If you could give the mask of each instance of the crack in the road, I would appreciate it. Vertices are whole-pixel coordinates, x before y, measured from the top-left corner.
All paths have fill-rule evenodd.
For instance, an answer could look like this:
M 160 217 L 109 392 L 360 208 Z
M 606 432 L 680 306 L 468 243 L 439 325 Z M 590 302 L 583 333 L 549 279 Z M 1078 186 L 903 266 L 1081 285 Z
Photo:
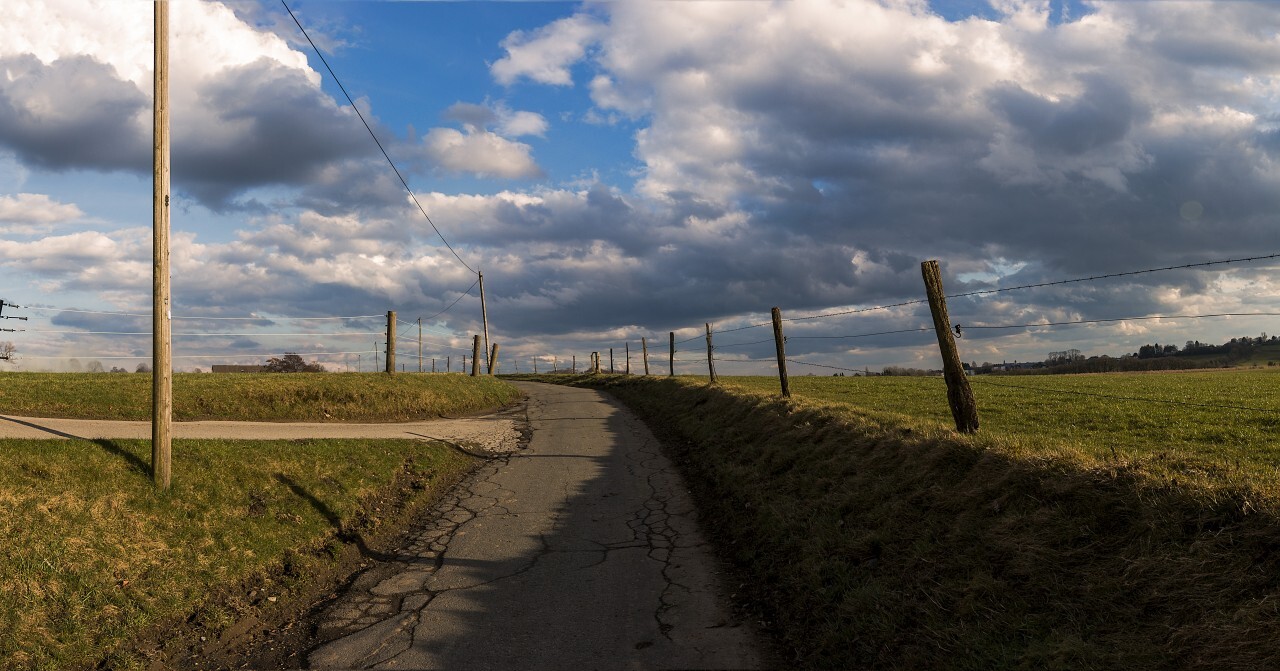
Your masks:
M 392 662 L 415 647 L 426 609 L 440 594 L 477 589 L 520 576 L 534 569 L 547 556 L 558 553 L 600 554 L 600 560 L 580 567 L 587 570 L 607 563 L 614 552 L 645 549 L 647 558 L 661 565 L 662 586 L 651 616 L 661 636 L 670 642 L 675 624 L 671 614 L 694 593 L 678 576 L 682 552 L 705 545 L 705 540 L 682 544 L 681 528 L 696 529 L 696 514 L 689 499 L 679 495 L 684 481 L 637 419 L 623 418 L 637 448 L 620 455 L 621 460 L 609 462 L 629 474 L 633 482 L 616 485 L 601 498 L 623 495 L 630 501 L 630 514 L 610 519 L 625 524 L 632 538 L 610 542 L 575 536 L 571 540 L 591 545 L 587 548 L 555 548 L 547 535 L 563 532 L 562 516 L 570 513 L 568 503 L 583 494 L 579 482 L 565 482 L 553 510 L 513 511 L 517 493 L 503 485 L 498 477 L 513 460 L 539 456 L 516 453 L 490 456 L 483 466 L 457 486 L 437 508 L 435 518 L 409 537 L 393 561 L 376 562 L 351 584 L 350 590 L 331 605 L 317 631 L 325 643 L 312 651 L 311 664 L 324 667 L 324 648 L 352 638 L 368 638 L 369 652 L 358 657 L 358 666 L 365 667 Z M 451 544 L 470 525 L 480 519 L 499 519 L 523 514 L 550 515 L 550 524 L 537 534 L 539 546 L 512 570 L 474 582 L 431 588 L 432 579 L 446 564 Z M 523 447 L 527 447 L 535 423 L 526 405 Z M 546 404 L 530 402 L 539 410 Z

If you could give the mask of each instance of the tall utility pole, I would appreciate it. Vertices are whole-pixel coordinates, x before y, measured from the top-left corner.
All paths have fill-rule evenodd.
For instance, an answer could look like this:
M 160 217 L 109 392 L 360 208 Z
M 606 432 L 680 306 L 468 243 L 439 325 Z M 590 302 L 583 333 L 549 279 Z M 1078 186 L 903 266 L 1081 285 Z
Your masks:
M 417 318 L 418 334 L 418 372 L 423 372 L 422 340 L 422 327 L 421 318 Z M 433 358 L 433 373 L 435 372 L 434 368 L 435 364 Z
M 480 294 L 482 312 L 483 346 L 486 358 L 486 363 L 488 368 L 492 369 L 492 364 L 489 358 L 489 338 L 487 316 L 486 299 L 482 272 L 478 272 L 478 279 Z
M 170 150 L 168 12 L 168 0 L 154 1 L 153 144 L 153 306 L 152 473 L 155 484 L 162 490 L 168 490 L 171 484 L 172 412 L 172 378 L 170 264 L 169 244 L 170 230 Z

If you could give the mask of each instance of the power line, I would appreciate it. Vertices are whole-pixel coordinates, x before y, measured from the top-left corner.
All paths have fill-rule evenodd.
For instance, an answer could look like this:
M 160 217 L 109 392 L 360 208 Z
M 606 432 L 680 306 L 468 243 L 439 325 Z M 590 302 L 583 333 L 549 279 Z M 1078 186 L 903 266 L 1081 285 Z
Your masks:
M 350 332 L 332 333 L 328 332 L 314 333 L 274 333 L 268 332 L 246 333 L 189 333 L 173 332 L 173 336 L 200 336 L 257 337 L 271 337 L 275 336 L 308 337 L 316 336 L 331 337 L 340 337 L 378 335 L 382 335 L 383 331 L 373 331 L 369 332 Z M 22 329 L 23 332 L 50 334 L 97 335 L 153 335 L 149 332 L 123 332 L 101 331 L 52 330 L 36 329 Z
M 825 318 L 887 309 L 922 303 L 926 303 L 928 299 L 918 299 L 897 303 L 864 308 L 860 308 L 836 312 L 788 318 L 783 319 L 782 321 L 801 321 Z
M 428 215 L 416 196 L 363 115 L 359 108 L 354 101 L 305 29 L 284 0 L 280 0 L 282 4 L 309 43 L 349 102 L 408 193 L 415 204 L 444 244 L 460 263 L 471 272 L 478 275 L 478 271 L 468 265 L 450 244 Z
M 384 315 L 360 315 L 358 316 L 297 317 L 284 316 L 276 317 L 251 316 L 243 317 L 212 317 L 190 316 L 172 316 L 173 320 L 220 320 L 243 321 L 309 321 L 332 320 L 352 320 L 384 317 Z M 137 313 L 46 307 L 28 307 L 27 309 L 37 312 L 75 313 L 152 318 L 152 313 Z
M 444 309 L 430 316 L 422 319 L 424 321 L 428 321 L 451 310 L 463 297 L 470 295 L 470 291 L 478 284 L 479 280 L 477 279 L 473 284 L 448 306 Z

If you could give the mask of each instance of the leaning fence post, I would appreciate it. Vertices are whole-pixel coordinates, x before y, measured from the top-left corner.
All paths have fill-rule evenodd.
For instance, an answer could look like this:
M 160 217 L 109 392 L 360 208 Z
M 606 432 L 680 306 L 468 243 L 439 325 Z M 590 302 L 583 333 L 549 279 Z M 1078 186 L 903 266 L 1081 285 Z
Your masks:
M 786 365 L 785 350 L 785 338 L 783 334 L 781 313 L 779 307 L 773 307 L 771 311 L 774 337 L 775 341 L 779 376 L 782 396 L 790 398 L 791 394 L 789 388 L 789 383 Z
M 498 368 L 497 358 L 499 347 L 497 343 L 492 343 L 491 348 L 488 370 L 488 375 L 495 375 Z
M 669 376 L 674 377 L 674 369 L 675 345 L 674 332 L 669 332 L 670 351 L 669 352 Z
M 922 262 L 922 273 L 941 354 L 949 404 L 956 424 L 957 431 L 964 433 L 975 433 L 979 426 L 976 402 L 963 368 L 951 329 L 938 262 L 934 260 Z
M 471 377 L 477 377 L 480 375 L 480 350 L 481 346 L 480 335 L 476 334 L 473 339 L 472 358 L 472 366 Z
M 644 375 L 647 376 L 650 374 L 647 350 L 647 341 L 645 337 L 642 337 L 642 354 L 644 370 Z
M 714 365 L 712 338 L 712 332 L 709 323 L 706 324 L 707 357 L 708 361 L 709 377 L 711 383 L 717 383 L 718 380 Z

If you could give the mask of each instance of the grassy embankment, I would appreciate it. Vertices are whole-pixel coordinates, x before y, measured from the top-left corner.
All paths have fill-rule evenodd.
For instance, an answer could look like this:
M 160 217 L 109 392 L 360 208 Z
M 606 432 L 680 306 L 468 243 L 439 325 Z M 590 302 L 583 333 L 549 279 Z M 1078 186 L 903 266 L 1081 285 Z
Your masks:
M 739 588 L 760 604 L 789 663 L 809 668 L 1087 669 L 1280 668 L 1280 487 L 1277 478 L 1280 413 L 1171 406 L 975 384 L 984 426 L 974 438 L 953 433 L 941 380 L 905 378 L 792 378 L 795 400 L 781 400 L 773 378 L 727 378 L 716 388 L 694 378 L 578 377 L 572 383 L 602 386 L 650 418 L 666 436 L 700 501 L 706 525 L 745 580 Z M 993 379 L 992 383 L 1280 409 L 1280 375 L 1256 372 Z
M 0 619 L 0 669 L 8 669 L 145 668 L 146 662 L 130 650 L 169 628 L 193 619 L 213 632 L 232 624 L 237 614 L 263 608 L 338 559 L 347 544 L 359 544 L 397 510 L 421 506 L 464 475 L 475 461 L 444 444 L 404 440 L 249 441 L 175 440 L 175 476 L 171 492 L 159 493 L 149 481 L 150 441 L 0 440 Z M 518 396 L 508 384 L 455 376 L 411 377 L 302 375 L 205 381 L 213 375 L 178 376 L 179 416 L 234 419 L 241 413 L 255 419 L 393 419 L 468 412 L 499 405 Z M 2 377 L 4 412 L 44 415 L 135 417 L 145 401 L 135 398 L 140 375 L 8 375 Z M 57 390 L 58 379 L 68 380 L 64 391 Z M 379 406 L 387 396 L 393 398 L 390 408 Z
M 363 422 L 402 421 L 476 412 L 508 404 L 520 396 L 514 388 L 494 378 L 451 375 L 320 373 L 314 374 L 176 374 L 173 381 L 174 420 L 305 421 Z M 145 374 L 0 372 L 0 413 L 20 416 L 134 420 L 150 420 L 151 404 L 151 374 Z

